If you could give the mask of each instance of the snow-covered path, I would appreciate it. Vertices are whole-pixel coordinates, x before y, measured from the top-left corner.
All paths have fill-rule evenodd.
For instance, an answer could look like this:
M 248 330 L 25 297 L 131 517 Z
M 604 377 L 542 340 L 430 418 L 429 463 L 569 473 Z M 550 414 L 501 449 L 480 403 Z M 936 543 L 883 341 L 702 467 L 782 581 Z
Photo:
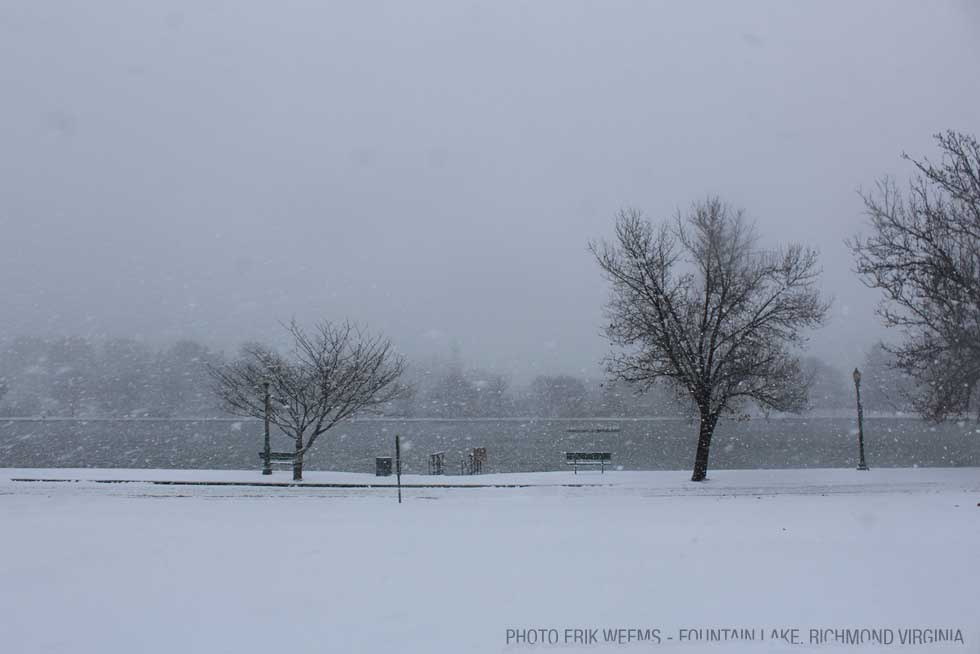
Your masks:
M 690 484 L 686 472 L 543 473 L 441 479 L 443 483 L 477 482 L 530 484 L 521 488 L 408 488 L 403 505 L 396 504 L 392 488 L 347 488 L 106 484 L 95 479 L 263 481 L 256 472 L 73 470 L 9 470 L 0 470 L 0 644 L 8 652 L 530 652 L 546 648 L 527 642 L 532 632 L 560 639 L 549 651 L 675 651 L 694 652 L 851 651 L 857 647 L 813 642 L 811 630 L 874 629 L 895 639 L 890 645 L 864 644 L 859 651 L 931 651 L 980 652 L 980 469 L 717 471 L 707 485 Z M 964 642 L 900 645 L 903 630 L 918 629 L 960 631 Z M 754 630 L 755 640 L 698 641 L 710 628 Z M 376 483 L 374 476 L 310 472 L 310 483 Z M 631 643 L 607 642 L 603 629 L 621 628 Z M 14 478 L 82 479 L 57 483 L 15 482 Z M 573 642 L 594 630 L 600 642 L 589 647 Z M 794 628 L 802 646 L 772 639 L 774 629 L 792 640 Z M 431 482 L 431 477 L 405 477 L 406 483 Z
M 846 469 L 735 470 L 713 471 L 706 483 L 691 484 L 689 471 L 610 471 L 602 474 L 597 471 L 494 474 L 471 476 L 448 476 L 403 475 L 402 482 L 407 498 L 415 491 L 427 492 L 457 490 L 469 492 L 489 488 L 504 490 L 562 488 L 569 495 L 610 496 L 637 495 L 647 497 L 672 496 L 748 496 L 765 495 L 894 494 L 957 491 L 980 492 L 980 468 L 884 468 L 863 472 Z M 290 471 L 276 470 L 272 476 L 262 476 L 256 471 L 149 469 L 34 469 L 0 468 L 0 493 L 52 493 L 54 483 L 68 484 L 62 491 L 75 493 L 93 490 L 101 494 L 142 495 L 150 494 L 241 495 L 330 495 L 342 490 L 344 495 L 384 496 L 393 493 L 395 477 L 382 478 L 360 473 L 308 471 L 303 482 L 292 482 Z M 570 489 L 587 489 L 577 493 Z

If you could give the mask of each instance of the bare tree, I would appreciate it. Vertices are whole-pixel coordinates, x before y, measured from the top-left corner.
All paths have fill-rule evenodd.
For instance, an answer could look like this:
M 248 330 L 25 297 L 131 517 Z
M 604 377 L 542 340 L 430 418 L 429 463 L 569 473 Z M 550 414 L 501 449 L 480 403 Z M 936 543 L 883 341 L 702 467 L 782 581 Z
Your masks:
M 937 421 L 969 411 L 980 377 L 980 145 L 973 136 L 950 131 L 934 136 L 943 154 L 940 164 L 903 155 L 917 170 L 904 195 L 892 179 L 879 180 L 873 192 L 862 194 L 872 229 L 871 236 L 854 238 L 848 242 L 857 260 L 857 270 L 869 287 L 880 289 L 885 296 L 877 311 L 887 326 L 898 328 L 905 336 L 903 344 L 889 348 L 896 356 L 896 367 L 919 382 L 920 387 L 913 404 L 923 416 Z
M 405 367 L 404 358 L 394 353 L 389 340 L 367 334 L 351 323 L 336 324 L 325 322 L 318 323 L 312 333 L 307 333 L 293 320 L 287 328 L 294 342 L 288 357 L 256 343 L 242 346 L 240 358 L 226 365 L 211 368 L 216 391 L 226 410 L 236 415 L 258 418 L 265 416 L 264 384 L 269 383 L 273 398 L 270 421 L 295 442 L 293 480 L 302 480 L 304 455 L 315 445 L 320 436 L 339 423 L 362 411 L 369 410 L 399 397 L 406 390 L 398 381 Z
M 686 218 L 680 215 L 656 228 L 634 209 L 619 212 L 613 242 L 592 242 L 590 248 L 611 286 L 606 334 L 618 351 L 607 359 L 608 371 L 617 378 L 648 387 L 664 379 L 689 399 L 699 415 L 699 432 L 692 481 L 702 481 L 706 478 L 711 440 L 719 416 L 741 412 L 748 402 L 768 410 L 799 411 L 806 406 L 806 384 L 799 362 L 790 349 L 805 342 L 802 330 L 821 325 L 828 307 L 815 287 L 819 271 L 815 252 L 797 245 L 774 250 L 760 250 L 756 232 L 742 214 L 714 198 L 695 204 Z

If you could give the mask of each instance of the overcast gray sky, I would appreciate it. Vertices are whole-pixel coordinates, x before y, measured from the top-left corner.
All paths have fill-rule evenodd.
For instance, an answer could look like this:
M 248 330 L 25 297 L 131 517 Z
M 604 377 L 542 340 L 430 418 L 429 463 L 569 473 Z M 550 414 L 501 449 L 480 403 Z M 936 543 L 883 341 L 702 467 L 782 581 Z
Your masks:
M 861 287 L 842 239 L 861 227 L 858 191 L 885 173 L 908 175 L 900 153 L 932 154 L 931 133 L 948 128 L 980 133 L 980 2 L 921 2 L 440 2 L 70 1 L 1 0 L 0 10 L 0 334 L 137 336 L 159 342 L 189 335 L 219 347 L 278 335 L 281 319 L 352 318 L 384 331 L 410 356 L 447 355 L 454 342 L 467 362 L 524 376 L 540 370 L 595 374 L 607 347 L 599 333 L 605 289 L 586 242 L 609 233 L 617 209 L 635 205 L 657 219 L 712 193 L 746 209 L 771 242 L 799 240 L 821 250 L 827 291 L 837 298 L 828 327 L 812 339 L 812 350 L 850 367 L 880 331 L 872 311 L 877 295 Z

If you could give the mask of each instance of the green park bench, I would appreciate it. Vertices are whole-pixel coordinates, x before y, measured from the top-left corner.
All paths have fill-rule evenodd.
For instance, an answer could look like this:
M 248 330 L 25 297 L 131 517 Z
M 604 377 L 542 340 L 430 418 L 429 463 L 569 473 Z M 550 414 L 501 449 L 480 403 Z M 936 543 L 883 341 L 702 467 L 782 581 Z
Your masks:
M 295 452 L 269 452 L 269 461 L 266 463 L 266 453 L 260 450 L 259 455 L 260 460 L 264 463 L 267 468 L 270 467 L 272 463 L 280 463 L 293 464 L 295 460 Z
M 565 452 L 566 465 L 574 466 L 575 475 L 577 472 L 577 468 L 581 465 L 599 465 L 601 473 L 604 473 L 604 469 L 605 465 L 611 462 L 611 452 Z

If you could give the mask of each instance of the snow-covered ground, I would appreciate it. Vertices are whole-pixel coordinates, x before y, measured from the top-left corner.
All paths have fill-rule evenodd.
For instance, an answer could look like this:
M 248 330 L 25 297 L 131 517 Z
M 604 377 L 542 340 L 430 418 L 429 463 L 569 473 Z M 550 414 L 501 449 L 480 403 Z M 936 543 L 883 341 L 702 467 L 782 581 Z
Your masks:
M 715 471 L 706 484 L 690 484 L 687 472 L 563 472 L 440 478 L 405 476 L 404 504 L 398 505 L 389 479 L 350 473 L 307 473 L 307 484 L 298 487 L 152 484 L 147 481 L 269 482 L 255 471 L 0 469 L 0 652 L 287 652 L 294 653 L 379 652 L 681 651 L 685 652 L 874 651 L 980 652 L 980 468 L 934 469 Z M 834 644 L 836 638 L 863 640 L 863 645 Z M 288 472 L 276 472 L 271 482 L 289 482 Z M 58 482 L 22 482 L 24 478 L 74 480 Z M 955 642 L 926 643 L 937 637 L 953 637 Z M 575 643 L 596 636 L 597 644 Z M 107 484 L 97 480 L 139 480 Z

